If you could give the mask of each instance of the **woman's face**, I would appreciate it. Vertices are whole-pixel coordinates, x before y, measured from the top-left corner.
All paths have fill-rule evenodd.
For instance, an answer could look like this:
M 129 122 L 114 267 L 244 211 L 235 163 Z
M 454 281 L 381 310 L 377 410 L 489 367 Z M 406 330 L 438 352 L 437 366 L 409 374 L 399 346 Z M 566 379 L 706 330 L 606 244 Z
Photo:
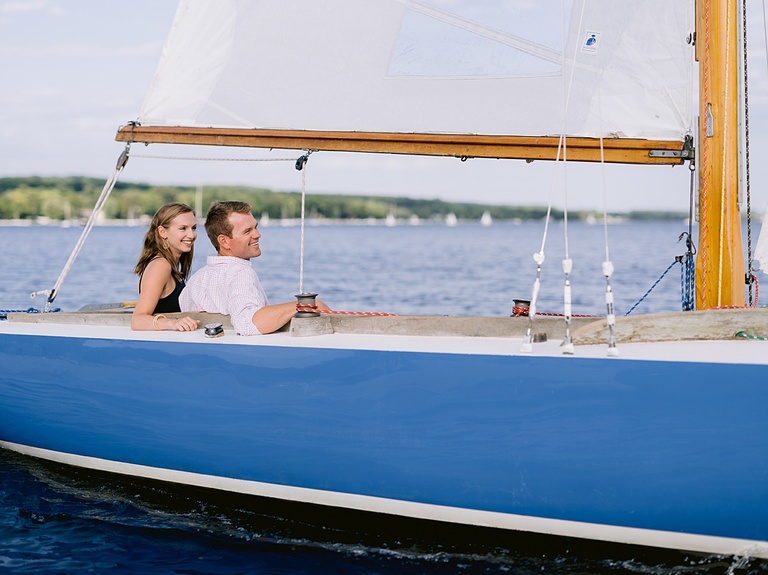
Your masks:
M 190 212 L 186 212 L 175 217 L 171 222 L 168 227 L 159 227 L 158 231 L 161 237 L 165 238 L 173 255 L 177 259 L 183 254 L 191 251 L 197 236 L 197 226 L 194 214 Z

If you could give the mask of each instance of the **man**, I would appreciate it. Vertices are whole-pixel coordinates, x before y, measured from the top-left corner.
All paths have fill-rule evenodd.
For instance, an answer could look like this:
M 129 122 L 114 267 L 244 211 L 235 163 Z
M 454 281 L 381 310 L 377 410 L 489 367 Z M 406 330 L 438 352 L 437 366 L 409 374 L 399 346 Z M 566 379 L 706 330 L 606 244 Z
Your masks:
M 257 275 L 251 265 L 250 259 L 262 255 L 259 243 L 260 234 L 249 204 L 244 202 L 229 201 L 215 203 L 208 212 L 205 224 L 205 230 L 218 255 L 208 257 L 205 266 L 190 277 L 179 298 L 182 312 L 193 311 L 228 314 L 235 331 L 241 335 L 252 335 L 272 333 L 288 323 L 296 311 L 296 302 L 269 305 L 264 291 Z M 319 309 L 329 309 L 318 299 L 317 304 Z

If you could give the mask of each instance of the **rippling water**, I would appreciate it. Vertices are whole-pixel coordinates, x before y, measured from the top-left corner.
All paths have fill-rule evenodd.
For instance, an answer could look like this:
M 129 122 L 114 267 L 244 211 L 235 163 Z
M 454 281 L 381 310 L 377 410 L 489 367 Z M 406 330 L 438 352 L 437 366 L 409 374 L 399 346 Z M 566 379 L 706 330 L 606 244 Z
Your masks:
M 519 575 L 538 573 L 575 574 L 639 573 L 644 574 L 768 574 L 768 562 L 712 557 L 677 557 L 658 560 L 621 557 L 607 550 L 604 556 L 582 556 L 567 549 L 548 554 L 529 547 L 509 549 L 493 545 L 481 551 L 423 550 L 402 541 L 400 546 L 348 543 L 335 532 L 289 522 L 286 518 L 208 500 L 195 493 L 53 466 L 0 450 L 0 573 L 123 573 L 392 574 L 509 573 Z M 316 292 L 335 309 L 385 311 L 401 314 L 509 315 L 513 298 L 529 298 L 536 272 L 532 255 L 541 248 L 543 228 L 539 222 L 516 225 L 402 226 L 310 226 L 306 228 L 303 290 Z M 92 302 L 135 301 L 137 280 L 132 273 L 145 229 L 137 227 L 98 227 L 92 235 L 64 283 L 54 305 L 68 311 Z M 29 300 L 28 293 L 52 287 L 80 234 L 80 228 L 36 227 L 0 227 L 0 243 L 5 249 L 5 267 L 0 278 L 0 309 L 43 308 L 45 297 Z M 677 240 L 685 224 L 644 222 L 609 226 L 610 255 L 616 269 L 613 279 L 617 314 L 623 314 L 636 303 L 685 249 Z M 600 266 L 605 256 L 604 228 L 579 223 L 570 225 L 568 247 L 574 266 L 572 275 L 574 314 L 604 314 L 605 283 Z M 262 255 L 255 264 L 272 302 L 289 301 L 300 288 L 300 228 L 271 226 L 263 229 Z M 564 239 L 560 225 L 549 230 L 539 310 L 562 312 Z M 642 303 L 636 312 L 680 310 L 680 270 L 677 264 Z M 213 250 L 202 231 L 197 244 L 196 269 Z
M 473 315 L 509 315 L 513 298 L 530 299 L 536 268 L 532 255 L 542 247 L 543 224 L 537 222 L 520 224 L 438 226 L 307 226 L 305 233 L 304 275 L 300 277 L 300 227 L 263 227 L 262 256 L 254 262 L 272 303 L 291 300 L 302 282 L 303 291 L 315 291 L 333 308 L 345 310 L 373 310 L 404 314 Z M 93 302 L 132 301 L 137 297 L 137 278 L 132 274 L 145 229 L 140 227 L 96 227 L 59 291 L 54 305 L 68 311 Z M 81 228 L 35 227 L 0 227 L 0 245 L 6 246 L 5 268 L 0 281 L 0 309 L 44 306 L 45 296 L 30 300 L 29 293 L 52 288 L 79 236 Z M 618 315 L 628 311 L 685 249 L 677 237 L 687 229 L 683 223 L 647 222 L 608 226 L 610 257 L 616 270 L 612 280 Z M 575 314 L 604 314 L 605 280 L 600 266 L 606 257 L 603 226 L 572 223 L 569 227 L 568 252 L 574 263 L 571 278 Z M 564 279 L 561 262 L 565 254 L 562 225 L 552 225 L 546 241 L 539 311 L 562 313 Z M 676 265 L 636 311 L 643 312 L 680 310 L 680 265 Z M 201 229 L 196 246 L 195 269 L 205 264 L 205 255 L 215 253 Z
M 521 545 L 511 548 L 480 543 L 459 552 L 451 548 L 425 548 L 408 540 L 385 544 L 349 542 L 342 534 L 272 515 L 199 496 L 197 492 L 61 467 L 0 450 L 0 573 L 125 573 L 158 574 L 172 573 L 249 574 L 375 575 L 394 574 L 403 575 L 494 574 L 534 575 L 538 573 L 600 575 L 631 573 L 647 575 L 737 574 L 760 575 L 768 574 L 768 562 L 727 557 L 672 555 L 633 557 L 610 548 L 602 553 L 599 545 L 586 556 L 563 547 L 553 551 Z

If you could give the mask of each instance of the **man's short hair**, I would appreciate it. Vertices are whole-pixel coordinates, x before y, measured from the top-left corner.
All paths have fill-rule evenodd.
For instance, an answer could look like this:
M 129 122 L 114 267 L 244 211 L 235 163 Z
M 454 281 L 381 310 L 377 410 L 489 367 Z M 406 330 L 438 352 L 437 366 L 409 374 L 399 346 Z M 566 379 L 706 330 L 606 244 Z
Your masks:
M 215 202 L 208 211 L 205 224 L 205 229 L 210 241 L 218 253 L 219 247 L 218 236 L 222 234 L 231 238 L 233 229 L 231 224 L 228 218 L 231 213 L 252 214 L 252 210 L 249 203 L 238 201 L 226 201 L 222 202 Z

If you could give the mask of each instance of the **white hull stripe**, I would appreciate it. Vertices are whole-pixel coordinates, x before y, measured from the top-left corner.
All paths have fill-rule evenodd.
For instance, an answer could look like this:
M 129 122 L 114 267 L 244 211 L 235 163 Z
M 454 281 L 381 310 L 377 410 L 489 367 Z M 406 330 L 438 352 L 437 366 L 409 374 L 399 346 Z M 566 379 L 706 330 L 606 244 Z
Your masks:
M 368 496 L 264 483 L 139 465 L 65 453 L 0 441 L 0 446 L 19 453 L 47 460 L 89 469 L 256 496 L 363 511 L 445 522 L 609 542 L 724 555 L 744 556 L 768 559 L 768 542 L 615 526 L 467 509 Z

